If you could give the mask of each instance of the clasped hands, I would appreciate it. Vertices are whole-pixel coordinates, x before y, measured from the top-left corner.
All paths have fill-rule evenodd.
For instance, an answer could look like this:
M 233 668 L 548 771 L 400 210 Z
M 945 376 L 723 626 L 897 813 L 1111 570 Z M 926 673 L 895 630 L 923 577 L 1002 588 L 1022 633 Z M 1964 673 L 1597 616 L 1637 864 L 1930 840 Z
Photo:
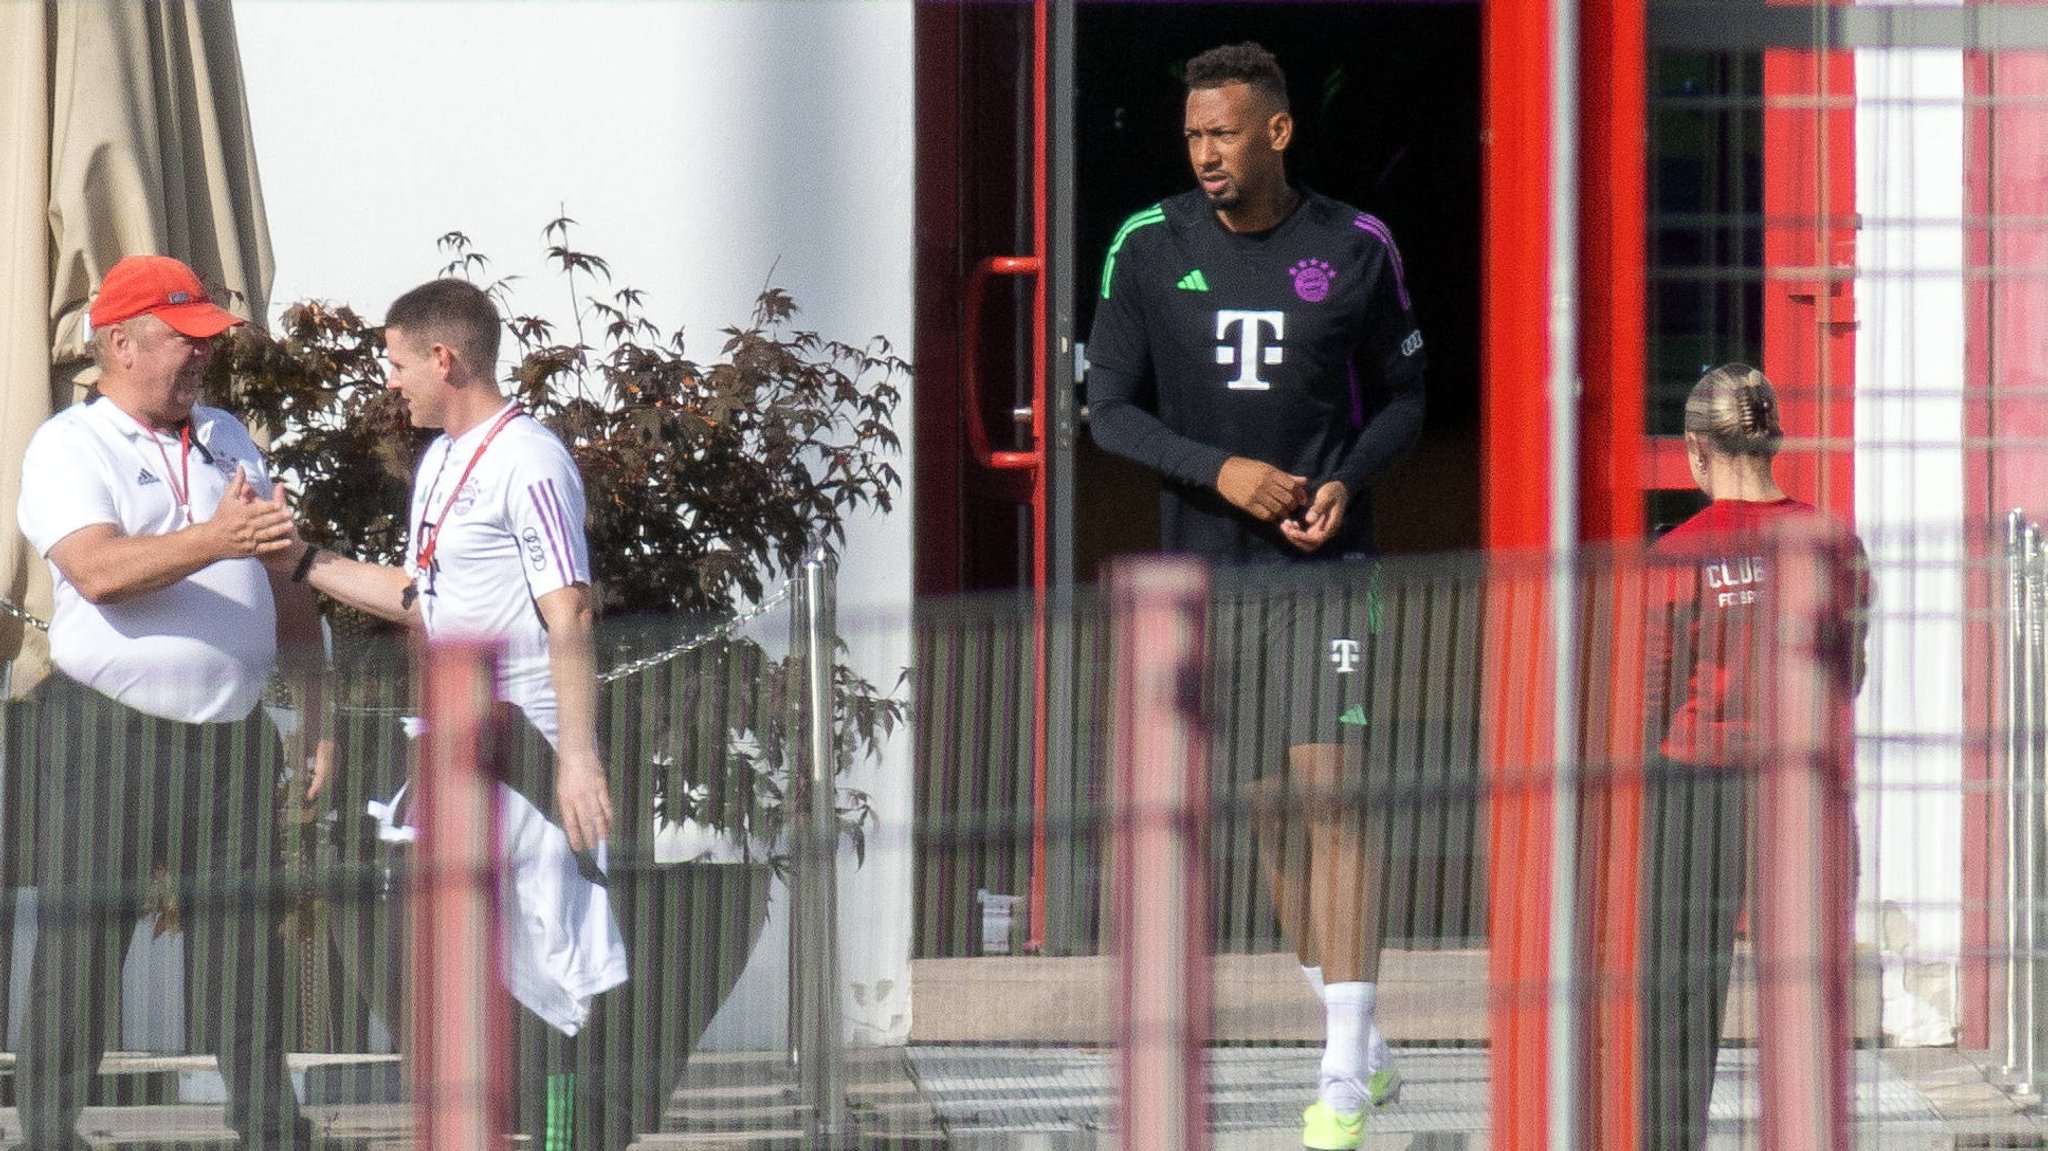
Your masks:
M 243 468 L 237 467 L 213 515 L 197 527 L 214 535 L 226 558 L 257 558 L 272 570 L 289 569 L 285 556 L 299 538 L 291 511 L 286 505 L 282 485 L 274 485 L 271 497 L 261 497 L 255 493 Z
M 1225 500 L 1263 523 L 1277 523 L 1284 538 L 1304 553 L 1316 551 L 1340 529 L 1348 502 L 1349 491 L 1341 481 L 1331 480 L 1320 485 L 1311 496 L 1306 477 L 1291 474 L 1264 462 L 1246 457 L 1230 457 L 1218 472 L 1215 487 Z
M 295 548 L 300 541 L 296 523 L 287 505 L 282 484 L 274 484 L 270 497 L 259 497 L 249 483 L 245 469 L 237 467 L 213 515 L 200 526 L 216 535 L 231 558 L 251 557 L 259 559 L 270 572 L 289 573 Z M 310 742 L 306 766 L 306 798 L 309 802 L 320 797 L 334 774 L 337 748 L 332 735 L 324 733 Z M 317 669 L 307 673 L 317 677 Z

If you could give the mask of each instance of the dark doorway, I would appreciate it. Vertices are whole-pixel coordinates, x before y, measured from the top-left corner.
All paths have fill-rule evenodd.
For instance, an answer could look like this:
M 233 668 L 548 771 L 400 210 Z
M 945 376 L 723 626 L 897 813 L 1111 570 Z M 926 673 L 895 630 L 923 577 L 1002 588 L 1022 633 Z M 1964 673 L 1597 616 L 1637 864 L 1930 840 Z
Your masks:
M 1381 550 L 1394 553 L 1470 548 L 1478 545 L 1480 206 L 1480 7 L 1477 0 L 1230 4 L 1086 2 L 1075 4 L 1073 261 L 1055 271 L 1073 291 L 1072 332 L 1084 339 L 1092 318 L 1091 283 L 1117 225 L 1131 212 L 1192 185 L 1179 136 L 1184 98 L 1177 69 L 1189 56 L 1216 44 L 1253 38 L 1276 53 L 1288 72 L 1298 129 L 1290 160 L 1296 179 L 1385 219 L 1400 244 L 1431 358 L 1429 411 L 1423 442 L 1375 491 Z M 963 291 L 975 260 L 1030 249 L 1031 6 L 1025 4 L 948 0 L 918 6 L 918 301 L 915 447 L 919 518 L 916 584 L 921 594 L 1018 588 L 1030 561 L 1022 476 L 977 468 L 964 445 L 961 365 L 971 355 L 983 375 L 981 417 L 997 449 L 1023 446 L 1012 413 L 1028 396 L 1028 287 L 1017 280 L 998 280 L 982 317 L 981 347 L 963 346 Z M 1051 509 L 1075 528 L 1071 572 L 1085 584 L 1108 556 L 1156 547 L 1156 480 L 1095 450 L 1084 431 L 1077 438 L 1072 507 Z M 1071 362 L 1054 362 L 1054 385 L 1072 384 Z
M 1099 742 L 1104 729 L 1101 637 L 1088 588 L 1106 558 L 1157 549 L 1157 479 L 1096 450 L 1066 402 L 1049 405 L 1047 444 L 1033 445 L 1026 418 L 1033 387 L 1032 291 L 1024 279 L 996 279 L 979 314 L 969 317 L 967 289 L 978 261 L 1032 251 L 1034 236 L 1033 114 L 1037 75 L 1073 75 L 1052 87 L 1047 250 L 1048 387 L 1057 397 L 1078 386 L 1066 337 L 1086 339 L 1104 253 L 1119 223 L 1133 212 L 1192 185 L 1181 137 L 1185 93 L 1177 70 L 1187 58 L 1215 44 L 1253 39 L 1275 52 L 1288 72 L 1298 130 L 1291 161 L 1296 180 L 1386 220 L 1401 247 L 1416 310 L 1431 350 L 1429 410 L 1422 444 L 1374 489 L 1378 546 L 1388 554 L 1470 549 L 1479 545 L 1480 7 L 1477 1 L 1233 4 L 1090 2 L 1052 5 L 1053 50 L 1034 54 L 1034 6 L 1002 0 L 928 0 L 917 7 L 917 302 L 915 399 L 917 748 L 919 852 L 917 955 L 972 955 L 987 946 L 977 895 L 1043 891 L 1050 954 L 1093 949 L 1092 806 L 1100 791 Z M 1049 453 L 1051 572 L 1046 590 L 1034 595 L 1030 477 L 980 466 L 968 446 L 967 420 L 979 421 L 995 451 L 1043 446 Z M 1043 876 L 1033 876 L 1034 769 L 1048 781 L 1047 808 L 1072 824 L 1050 828 Z M 1484 919 L 1478 910 L 1461 918 L 1437 915 L 1420 935 L 1464 938 Z M 1248 915 L 1242 947 L 1271 945 L 1259 915 Z M 1034 622 L 1046 635 L 1043 679 L 1034 678 Z M 1048 745 L 1039 761 L 1032 736 L 1042 706 Z M 981 382 L 976 403 L 963 393 L 970 368 Z M 1474 874 L 1468 841 L 1456 874 Z
M 1429 407 L 1424 439 L 1404 464 L 1375 487 L 1375 515 L 1381 550 L 1394 553 L 1478 547 L 1480 205 L 1480 10 L 1477 2 L 1329 4 L 1082 4 L 1077 14 L 1076 167 L 1075 237 L 1082 280 L 1097 273 L 1115 228 L 1133 211 L 1193 185 L 1181 140 L 1184 97 L 1179 68 L 1190 56 L 1218 44 L 1254 39 L 1276 54 L 1287 72 L 1297 132 L 1288 160 L 1295 180 L 1385 219 L 1402 250 L 1418 317 L 1430 344 Z M 1086 582 L 1104 558 L 1157 548 L 1157 482 L 1149 473 L 1102 453 L 1083 437 L 1076 450 L 1075 577 Z M 1095 293 L 1077 291 L 1076 334 L 1086 338 Z

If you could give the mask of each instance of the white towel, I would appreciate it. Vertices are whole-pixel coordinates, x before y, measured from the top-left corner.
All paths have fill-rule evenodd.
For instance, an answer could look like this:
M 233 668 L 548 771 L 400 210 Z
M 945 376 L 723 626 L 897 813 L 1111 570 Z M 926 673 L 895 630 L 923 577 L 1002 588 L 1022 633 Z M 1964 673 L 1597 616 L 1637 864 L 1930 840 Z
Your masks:
M 575 1036 L 587 1022 L 593 997 L 626 981 L 628 975 L 625 948 L 606 890 L 583 875 L 562 828 L 548 820 L 525 796 L 500 783 L 500 898 L 506 987 L 520 1003 L 566 1035 Z M 407 784 L 388 801 L 369 801 L 367 811 L 379 821 L 379 839 L 397 843 L 414 842 L 418 832 L 406 818 Z M 602 843 L 595 854 L 599 871 L 609 870 Z

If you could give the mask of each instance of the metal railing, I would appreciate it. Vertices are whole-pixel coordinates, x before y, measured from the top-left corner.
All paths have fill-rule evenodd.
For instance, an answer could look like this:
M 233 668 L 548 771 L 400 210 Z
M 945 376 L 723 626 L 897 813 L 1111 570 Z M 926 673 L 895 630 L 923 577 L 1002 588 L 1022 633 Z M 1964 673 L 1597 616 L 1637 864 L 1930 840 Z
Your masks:
M 996 974 L 942 976 L 974 982 L 966 1029 L 942 1042 L 983 1044 L 1032 978 L 1098 1029 L 1068 1048 L 1091 1048 L 1123 1087 L 1089 1125 L 1141 1114 L 1182 1122 L 1243 1108 L 1243 1087 L 1201 1079 L 1204 1047 L 1223 1042 L 1308 1068 L 1280 1119 L 1298 1124 L 1314 1069 L 1319 1017 L 1275 927 L 1252 791 L 1288 734 L 1281 704 L 1299 689 L 1262 652 L 1305 646 L 1310 662 L 1356 674 L 1359 721 L 1344 721 L 1371 769 L 1371 784 L 1283 802 L 1380 806 L 1388 821 L 1388 867 L 1376 880 L 1390 930 L 1382 1016 L 1413 1069 L 1463 1060 L 1476 1114 L 1462 1131 L 1514 1119 L 1484 1112 L 1491 1005 L 1548 998 L 1549 988 L 1487 979 L 1487 936 L 1442 927 L 1486 920 L 1487 878 L 1507 875 L 1498 898 L 1529 899 L 1549 869 L 1516 869 L 1489 837 L 1501 795 L 1550 787 L 1554 761 L 1533 762 L 1521 783 L 1486 782 L 1483 725 L 1515 722 L 1484 711 L 1490 684 L 1541 690 L 1552 656 L 1526 624 L 1557 595 L 1580 618 L 1583 724 L 1577 776 L 1590 801 L 1581 858 L 1591 894 L 1621 890 L 1599 866 L 1632 875 L 1635 857 L 1615 828 L 1643 774 L 1635 727 L 1601 717 L 1626 714 L 1640 676 L 1607 668 L 1640 639 L 1642 553 L 1589 551 L 1559 583 L 1545 556 L 1520 567 L 1463 556 L 1286 577 L 1207 572 L 1204 595 L 1139 570 L 1080 602 L 1086 730 L 1054 733 L 1088 749 L 1085 809 L 1055 814 L 1053 848 L 1070 853 L 1089 901 L 1083 923 L 1086 952 L 980 964 Z M 830 559 L 811 556 L 790 591 L 789 661 L 731 642 L 676 649 L 665 635 L 645 640 L 632 674 L 607 679 L 601 727 L 615 765 L 640 765 L 623 781 L 610 889 L 634 963 L 630 983 L 601 998 L 600 1052 L 576 1054 L 573 1073 L 632 1110 L 631 1129 L 823 1147 L 860 1142 L 874 1134 L 869 1052 L 841 1049 L 835 864 L 845 816 L 836 775 L 849 739 L 833 666 L 841 626 Z M 691 1108 L 683 1069 L 763 932 L 770 867 L 763 852 L 735 866 L 661 860 L 640 830 L 682 811 L 679 780 L 703 790 L 691 809 L 745 833 L 755 769 L 737 736 L 774 727 L 787 855 L 791 938 L 788 1031 L 762 1043 L 744 1086 L 754 1094 L 715 1115 Z M 462 1017 L 407 1006 L 408 939 L 390 922 L 396 899 L 423 871 L 313 821 L 300 830 L 334 837 L 277 896 L 318 898 L 329 916 L 355 918 L 329 989 L 332 1050 L 376 1048 L 366 1015 L 386 1021 L 409 1057 L 423 1051 L 416 1027 L 448 1028 Z M 1002 743 L 1027 728 L 1008 700 L 972 691 L 1028 658 L 1025 604 L 1014 600 L 955 613 L 931 604 L 914 650 L 955 656 L 949 681 L 927 665 L 918 681 L 923 722 L 956 726 L 917 734 L 924 747 L 943 746 L 972 723 Z M 1752 989 L 1774 997 L 1771 1020 L 1730 1026 L 1737 1041 L 1782 1042 L 1796 1009 L 1806 1055 L 1737 1064 L 1751 1092 L 1777 1099 L 1838 1052 L 1839 989 L 1821 991 L 1829 961 L 1760 946 L 1737 954 L 1731 1010 Z M 404 774 L 405 666 L 363 655 L 347 659 L 337 679 L 348 773 L 338 782 L 344 811 Z M 1022 860 L 1022 794 L 990 789 L 987 804 L 890 810 L 871 844 L 933 843 Z M 1815 859 L 1758 851 L 1782 881 L 1769 910 L 1777 921 L 1815 924 L 1821 886 L 1799 878 Z M 1591 972 L 1563 990 L 1582 1006 L 1610 1006 L 1639 996 L 1631 970 Z M 1138 628 L 1135 612 L 1162 610 L 1171 599 L 1182 623 Z M 1637 922 L 1633 896 L 1600 910 L 1614 926 Z M 1434 1121 L 1428 1108 L 1391 1112 L 1395 1132 Z M 1770 805 L 1796 828 L 1811 822 L 1810 806 Z M 479 897 L 476 858 L 450 875 Z M 977 631 L 1003 647 L 944 646 Z M 1161 1135 L 1177 1146 L 1198 1146 L 1203 1130 Z M 1835 710 L 1818 704 L 1785 709 L 1793 720 Z M 1834 1070 L 1804 1085 L 1832 1098 Z M 1812 845 L 1789 831 L 1768 840 L 1804 851 Z M 446 1033 L 435 1050 L 475 1054 Z M 1589 1009 L 1588 1027 L 1623 1026 Z M 1815 676 L 1788 659 L 1778 674 Z M 421 1089 L 415 1100 L 463 1097 Z
M 494 1118 L 506 1112 L 502 1069 L 508 1066 L 504 996 L 492 994 L 495 920 L 509 913 L 493 899 L 491 875 L 497 866 L 490 797 L 475 752 L 487 718 L 475 701 L 489 698 L 490 653 L 470 644 L 432 647 L 424 664 L 428 736 L 419 785 L 423 852 L 415 871 L 412 925 L 417 963 L 413 1017 L 440 1025 L 417 1029 L 412 1048 L 416 1130 L 425 1146 L 482 1149 L 495 1146 L 501 1132 Z M 790 653 L 795 672 L 787 700 L 785 739 L 797 753 L 789 762 L 789 882 L 792 910 L 789 946 L 788 1059 L 797 1079 L 806 1146 L 838 1147 L 855 1135 L 844 1090 L 837 926 L 837 768 L 840 762 L 834 671 L 837 660 L 835 561 L 829 552 L 816 548 L 790 581 Z M 658 659 L 634 661 L 633 672 L 648 673 L 694 647 L 687 644 Z M 450 1001 L 465 1003 L 467 1010 L 447 1011 Z M 608 1081 L 599 1090 L 610 1095 L 618 1086 Z M 644 985 L 651 973 L 634 972 Z M 630 924 L 635 910 L 621 909 Z
M 631 959 L 629 983 L 597 1000 L 588 1033 L 599 1038 L 563 1063 L 625 1103 L 604 1137 L 659 1129 L 687 1058 L 746 968 L 765 924 L 774 861 L 784 860 L 795 912 L 789 957 L 788 1053 L 812 1146 L 851 1130 L 843 1091 L 836 910 L 840 731 L 835 716 L 834 562 L 815 550 L 790 581 L 753 610 L 677 644 L 663 641 L 669 622 L 624 648 L 646 652 L 601 674 L 600 734 L 619 777 L 609 890 Z M 412 773 L 403 718 L 423 711 L 410 685 L 443 657 L 414 668 L 404 645 L 385 638 L 345 639 L 329 681 L 342 763 L 329 804 L 310 806 L 285 781 L 298 751 L 274 756 L 283 867 L 250 880 L 250 895 L 287 923 L 286 998 L 265 1008 L 284 1013 L 288 1048 L 375 1056 L 403 1046 L 429 1078 L 459 1062 L 503 1047 L 459 1032 L 479 1015 L 454 1009 L 421 973 L 423 956 L 451 959 L 456 936 L 407 930 L 394 913 L 407 890 L 438 874 L 456 884 L 453 898 L 489 892 L 490 854 L 428 865 L 375 836 L 365 803 L 391 795 Z M 9 1003 L 29 976 L 28 965 L 12 961 L 34 946 L 34 903 L 25 906 L 29 934 L 16 940 L 17 905 L 36 891 L 37 802 L 31 743 L 38 703 L 23 698 L 0 712 L 0 1052 L 8 1051 Z M 192 988 L 173 962 L 128 991 L 149 1001 L 149 1018 L 180 1018 Z M 196 1019 L 192 1025 L 114 1035 L 114 1049 L 207 1050 L 213 1030 Z M 788 665 L 780 666 L 739 630 L 785 604 L 790 608 Z M 700 861 L 661 840 L 690 814 L 698 816 L 729 845 Z M 360 1063 L 350 1097 L 395 1103 L 398 1081 Z M 767 842 L 762 805 L 775 805 L 789 772 L 784 841 Z M 480 1138 L 474 1114 L 460 1132 L 440 1131 L 460 1116 L 445 1110 L 433 1137 L 454 1146 Z M 417 1088 L 416 1098 L 445 1104 L 475 1092 L 474 1074 L 461 1091 Z M 0 1054 L 0 1097 L 11 1087 L 11 1060 Z M 429 1046 L 412 1021 L 437 1020 Z M 427 837 L 481 847 L 476 837 Z M 459 937 L 478 943 L 491 935 L 464 930 Z M 174 913 L 155 929 L 178 931 Z M 686 853 L 704 848 L 702 827 Z
M 802 751 L 791 772 L 790 806 L 797 813 L 792 838 L 789 1022 L 789 1058 L 805 1102 L 808 1146 L 832 1148 L 852 1134 L 844 1088 L 837 921 L 837 859 L 839 847 L 836 774 L 838 762 L 834 672 L 838 641 L 836 626 L 836 563 L 829 553 L 818 551 L 805 561 L 792 582 L 791 657 L 801 671 L 801 691 L 791 691 L 789 738 Z
M 1370 631 L 1356 635 L 1359 675 L 1368 680 L 1369 746 L 1397 815 L 1390 827 L 1389 939 L 1417 949 L 1467 948 L 1483 943 L 1486 934 L 1485 831 L 1479 765 L 1485 571 L 1477 556 L 1388 558 L 1373 569 Z M 1027 890 L 1031 687 L 1028 622 L 1007 597 L 989 596 L 923 604 L 915 635 L 918 686 L 912 735 L 917 744 L 919 827 L 917 956 L 937 958 L 981 955 L 1002 942 L 983 939 L 981 893 L 1011 897 Z M 1113 702 L 1106 601 L 1092 588 L 1075 594 L 1056 630 L 1072 642 L 1053 656 L 1052 673 L 1075 700 L 1073 727 L 1054 731 L 1057 792 L 1075 798 L 1050 810 L 1049 850 L 1065 883 L 1048 884 L 1047 954 L 1098 954 L 1104 890 L 1100 837 L 1108 776 L 1104 739 Z M 1315 597 L 1350 578 L 1342 573 L 1220 571 L 1215 578 L 1217 641 L 1204 679 L 1211 686 L 1217 745 L 1210 749 L 1214 794 L 1237 797 L 1272 761 L 1286 721 L 1276 706 L 1283 686 L 1235 660 L 1283 620 L 1291 596 Z M 1215 934 L 1226 952 L 1257 953 L 1281 949 L 1267 897 L 1258 881 L 1249 823 L 1223 825 L 1211 861 Z M 1588 620 L 1593 628 L 1610 626 L 1603 615 Z
M 2047 1053 L 2048 962 L 2040 952 L 2048 940 L 2048 909 L 2044 909 L 2043 867 L 2048 864 L 2048 821 L 2042 808 L 2048 781 L 2048 542 L 2039 526 L 2015 508 L 2006 518 L 2005 745 L 1999 792 L 2003 796 L 2005 916 L 2003 924 L 2004 990 L 2003 1071 L 2011 1090 L 2019 1096 L 2040 1097 Z

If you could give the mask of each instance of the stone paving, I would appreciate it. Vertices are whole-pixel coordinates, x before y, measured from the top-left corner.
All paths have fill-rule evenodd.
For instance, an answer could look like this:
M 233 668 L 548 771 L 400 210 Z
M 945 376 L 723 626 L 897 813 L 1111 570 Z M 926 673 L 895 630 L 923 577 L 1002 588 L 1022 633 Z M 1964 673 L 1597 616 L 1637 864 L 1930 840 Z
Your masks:
M 848 1053 L 848 1106 L 860 1133 L 846 1147 L 980 1151 L 1093 1151 L 1118 1147 L 1111 1101 L 1116 1070 L 1113 1051 L 1077 1047 L 918 1046 Z M 1965 1151 L 1972 1148 L 2048 1147 L 2048 1126 L 1993 1085 L 1987 1071 L 1955 1050 L 1862 1051 L 1856 1053 L 1857 1146 L 1885 1151 Z M 806 1147 L 803 1101 L 781 1053 L 708 1053 L 697 1058 L 670 1108 L 668 1130 L 635 1143 L 642 1151 L 773 1151 Z M 1488 1056 L 1481 1048 L 1410 1048 L 1399 1051 L 1407 1086 L 1399 1102 L 1372 1115 L 1367 1143 L 1369 1151 L 1464 1151 L 1487 1148 Z M 1211 1134 L 1216 1151 L 1285 1151 L 1299 1146 L 1299 1114 L 1315 1075 L 1316 1052 L 1300 1046 L 1220 1047 L 1211 1052 Z M 109 1075 L 161 1078 L 177 1102 L 88 1109 L 80 1128 L 93 1148 L 209 1150 L 232 1146 L 218 1108 L 219 1081 L 205 1057 L 118 1057 L 110 1061 Z M 411 1148 L 409 1109 L 394 1099 L 402 1071 L 394 1058 L 307 1057 L 293 1061 L 301 1090 L 316 1098 L 306 1107 L 334 1148 L 395 1151 Z M 1725 1051 L 1713 1101 L 1710 1151 L 1755 1147 L 1757 1104 L 1754 1051 Z M 0 1148 L 20 1135 L 16 1113 L 0 1108 Z M 394 1098 L 341 1102 L 341 1087 Z M 0 1074 L 12 1070 L 0 1054 Z

